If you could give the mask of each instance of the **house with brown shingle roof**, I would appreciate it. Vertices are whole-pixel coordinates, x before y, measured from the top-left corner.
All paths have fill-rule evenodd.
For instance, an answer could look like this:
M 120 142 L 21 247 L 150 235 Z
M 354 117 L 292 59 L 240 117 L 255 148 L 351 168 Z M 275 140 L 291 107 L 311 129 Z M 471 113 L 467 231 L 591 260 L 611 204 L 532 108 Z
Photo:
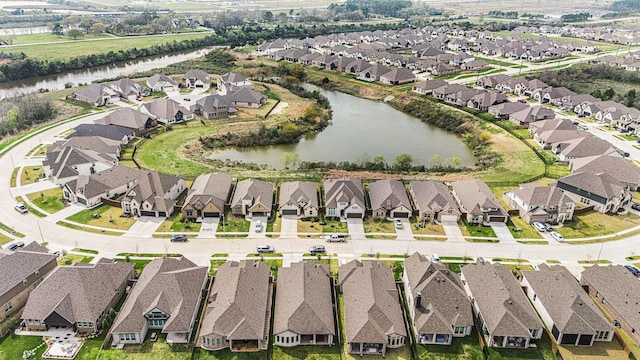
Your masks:
M 545 264 L 540 264 L 537 271 L 522 271 L 522 277 L 521 284 L 526 294 L 555 340 L 559 345 L 578 345 L 591 346 L 596 341 L 611 341 L 615 332 L 614 328 L 591 300 L 588 295 L 571 273 L 564 266 L 556 265 L 550 267 Z
M 21 317 L 29 331 L 47 330 L 52 327 L 71 328 L 80 333 L 93 333 L 101 329 L 103 318 L 125 293 L 126 288 L 134 277 L 134 264 L 126 262 L 113 262 L 107 258 L 95 264 L 85 264 L 61 267 L 56 268 L 30 295 Z
M 346 177 L 337 179 L 328 179 L 324 181 L 325 204 L 325 214 L 327 217 L 338 218 L 344 222 L 348 218 L 364 218 L 366 209 L 364 187 L 361 180 L 356 178 Z
M 141 177 L 145 175 L 145 171 L 136 169 L 121 165 L 117 165 L 112 168 L 89 175 L 81 175 L 77 178 L 66 183 L 63 187 L 63 198 L 73 203 L 80 204 L 89 208 L 94 207 L 102 203 L 104 198 L 113 199 L 117 198 L 128 191 L 127 190 L 135 186 Z
M 415 208 L 418 213 L 418 218 L 423 221 L 436 221 L 440 222 L 445 221 L 458 221 L 461 215 L 461 213 L 456 202 L 450 192 L 447 186 L 440 182 L 432 181 L 411 181 L 409 185 Z
M 498 104 L 504 103 L 508 101 L 506 95 L 500 93 L 492 92 L 481 92 L 470 99 L 465 105 L 471 108 L 482 111 L 488 111 L 489 107 Z
M 192 69 L 186 72 L 182 78 L 182 85 L 187 88 L 197 88 L 208 89 L 211 85 L 211 75 L 208 73 L 200 69 Z
M 258 108 L 267 103 L 268 101 L 267 97 L 263 94 L 256 91 L 248 87 L 243 87 L 235 91 L 227 94 L 225 97 L 227 101 L 237 108 Z
M 178 90 L 179 86 L 177 82 L 170 77 L 166 75 L 162 74 L 155 74 L 150 77 L 146 80 L 147 85 L 152 91 L 157 92 L 174 91 Z
M 95 124 L 104 125 L 117 125 L 134 131 L 136 136 L 140 136 L 146 132 L 151 130 L 157 126 L 157 122 L 150 116 L 138 110 L 129 107 L 125 107 L 117 110 L 94 122 Z
M 93 150 L 79 148 L 72 146 L 60 146 L 56 147 L 52 146 L 47 149 L 45 161 L 44 159 L 42 163 L 45 176 L 52 179 L 55 184 L 62 185 L 83 175 L 87 176 L 98 172 L 112 168 L 118 164 L 118 158 L 110 154 L 100 153 Z
M 577 138 L 559 142 L 553 144 L 551 150 L 556 153 L 560 161 L 569 161 L 573 159 L 602 155 L 605 155 L 622 157 L 611 144 L 607 141 L 590 134 L 590 135 L 581 138 Z
M 637 190 L 640 186 L 640 168 L 633 165 L 632 161 L 619 156 L 599 155 L 594 156 L 571 159 L 568 168 L 573 172 L 607 173 L 626 186 L 633 191 Z
M 263 262 L 254 260 L 242 260 L 238 261 L 229 261 L 219 267 L 214 281 L 209 293 L 205 311 L 196 341 L 196 346 L 208 350 L 220 350 L 228 347 L 232 352 L 246 352 L 266 350 L 269 342 L 269 330 L 271 313 L 272 281 L 270 267 Z
M 405 345 L 407 334 L 400 300 L 391 268 L 380 261 L 364 261 L 354 260 L 339 267 L 339 284 L 343 294 L 344 310 L 344 328 L 348 353 L 358 355 L 385 355 L 387 348 L 398 348 Z
M 415 81 L 416 77 L 410 69 L 404 68 L 396 68 L 380 76 L 380 82 L 390 85 L 400 85 L 410 83 Z
M 451 183 L 453 197 L 457 202 L 463 214 L 465 214 L 468 224 L 482 224 L 485 222 L 499 222 L 506 223 L 508 218 L 508 213 L 502 206 L 500 202 L 487 185 L 483 181 L 477 179 L 458 181 Z
M 474 324 L 474 320 L 470 304 L 459 276 L 450 270 L 441 262 L 431 262 L 424 256 L 416 252 L 404 261 L 403 282 L 407 304 L 417 343 L 422 344 L 429 344 L 450 345 L 454 337 L 462 337 L 470 335 Z
M 234 193 L 230 204 L 231 208 L 232 214 L 236 216 L 243 216 L 249 218 L 256 216 L 261 216 L 270 217 L 273 204 L 273 194 L 274 188 L 272 184 L 260 180 L 252 179 L 248 179 L 237 182 Z
M 0 322 L 13 315 L 23 307 L 26 303 L 29 295 L 57 265 L 56 256 L 48 253 L 46 248 L 32 242 L 23 248 L 7 254 L 0 254 L 0 305 Z
M 603 267 L 596 264 L 591 266 L 582 272 L 579 283 L 586 290 L 590 297 L 602 307 L 607 315 L 614 320 L 614 324 L 624 331 L 633 341 L 635 344 L 640 346 L 640 280 L 621 265 L 611 265 Z
M 159 123 L 168 124 L 172 124 L 179 123 L 191 120 L 194 118 L 194 114 L 188 109 L 182 106 L 174 100 L 170 99 L 160 98 L 148 103 L 143 104 L 140 108 L 140 111 L 150 116 Z
M 278 210 L 281 215 L 295 215 L 302 218 L 307 217 L 317 217 L 319 212 L 319 208 L 317 187 L 316 183 L 312 182 L 295 181 L 281 183 L 279 195 Z
M 409 199 L 405 185 L 400 180 L 384 179 L 369 184 L 369 195 L 373 216 L 379 218 L 407 218 L 411 217 L 413 210 L 411 203 Z
M 182 217 L 191 221 L 197 221 L 202 219 L 211 217 L 216 218 L 224 214 L 225 206 L 228 202 L 231 194 L 232 186 L 232 176 L 222 173 L 209 173 L 200 175 L 194 180 L 181 209 Z
M 118 92 L 110 87 L 103 84 L 90 84 L 90 85 L 73 93 L 73 99 L 79 101 L 98 107 L 107 105 L 112 103 L 120 99 Z
M 522 184 L 518 189 L 504 192 L 503 199 L 508 206 L 519 211 L 519 216 L 528 223 L 539 222 L 545 223 L 546 222 L 554 224 L 563 223 L 572 219 L 576 205 L 574 201 L 554 184 L 547 186 L 541 186 L 535 182 Z
M 515 124 L 521 126 L 528 126 L 528 124 L 537 121 L 551 119 L 555 118 L 555 112 L 551 109 L 541 106 L 532 106 L 524 109 L 520 111 L 513 113 L 509 115 L 509 120 Z
M 624 209 L 628 209 L 631 205 L 632 195 L 628 188 L 610 175 L 605 173 L 599 173 L 595 174 L 587 172 L 579 172 L 558 179 L 557 183 L 557 187 L 564 191 L 570 198 L 582 207 L 593 207 L 594 210 L 605 214 L 609 213 L 614 214 Z
M 511 102 L 507 101 L 502 103 L 490 106 L 487 108 L 487 112 L 500 119 L 508 119 L 510 115 L 521 111 L 529 107 L 527 104 L 516 102 Z
M 237 110 L 231 103 L 226 96 L 216 94 L 212 94 L 196 101 L 196 103 L 190 107 L 190 110 L 204 117 L 209 120 L 217 118 L 230 117 L 237 115 Z
M 253 90 L 253 83 L 245 76 L 239 73 L 235 72 L 229 72 L 221 75 L 217 78 L 217 89 L 220 94 L 223 95 L 227 94 L 229 92 L 236 91 L 243 87 L 247 87 Z
M 278 291 L 276 296 L 273 332 L 276 346 L 291 347 L 301 345 L 335 345 L 334 307 L 331 289 L 332 281 L 327 264 L 315 264 L 310 261 L 292 263 L 290 267 L 282 267 L 278 269 Z
M 166 343 L 189 343 L 194 324 L 199 312 L 203 291 L 207 286 L 208 272 L 207 267 L 197 266 L 186 258 L 176 258 L 166 257 L 153 260 L 147 264 L 129 294 L 110 330 L 113 345 L 124 344 L 139 344 L 143 342 L 148 331 L 157 331 L 166 335 Z
M 121 202 L 122 209 L 124 214 L 130 214 L 136 217 L 142 216 L 165 217 L 171 216 L 179 196 L 186 188 L 186 180 L 181 176 L 175 176 L 151 171 L 147 171 L 132 188 L 127 191 Z
M 413 86 L 412 91 L 425 95 L 431 94 L 435 89 L 442 87 L 448 84 L 445 80 L 439 79 L 434 79 L 432 80 L 428 80 L 418 83 Z
M 523 349 L 535 346 L 536 342 L 542 337 L 544 329 L 543 325 L 531 304 L 522 290 L 519 283 L 509 269 L 500 264 L 477 263 L 461 266 L 461 279 L 467 294 L 471 298 L 472 307 L 480 327 L 480 333 L 484 336 L 487 346 L 509 348 L 518 348 Z

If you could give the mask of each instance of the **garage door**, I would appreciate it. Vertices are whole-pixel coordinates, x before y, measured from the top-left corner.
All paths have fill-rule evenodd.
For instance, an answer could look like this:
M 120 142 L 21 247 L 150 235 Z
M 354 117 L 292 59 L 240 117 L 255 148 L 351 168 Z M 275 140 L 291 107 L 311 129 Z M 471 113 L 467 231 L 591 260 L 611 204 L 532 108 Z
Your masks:
M 82 204 L 87 205 L 87 203 L 86 199 L 78 197 L 77 196 L 77 201 Z
M 576 334 L 563 334 L 561 341 L 562 346 L 563 345 L 567 345 L 568 344 L 573 345 L 575 344 L 577 339 L 578 339 L 578 335 Z
M 147 211 L 141 211 L 141 216 L 151 216 L 155 217 L 156 216 L 155 212 Z
M 409 213 L 403 212 L 395 212 L 394 215 L 395 218 L 409 218 Z
M 220 213 L 218 212 L 204 212 L 204 216 L 205 218 L 210 217 L 220 217 Z
M 441 222 L 457 222 L 458 218 L 456 215 L 441 215 Z
M 159 212 L 158 215 L 160 217 L 167 217 L 166 212 Z
M 267 216 L 267 213 L 263 212 L 252 212 L 252 216 Z
M 362 213 L 349 213 L 345 216 L 348 218 L 362 218 Z
M 296 215 L 297 217 L 298 213 L 297 215 L 297 210 L 287 209 L 289 210 L 284 210 L 282 211 L 282 215 Z
M 505 217 L 491 216 L 493 217 L 489 217 L 489 222 L 505 222 Z

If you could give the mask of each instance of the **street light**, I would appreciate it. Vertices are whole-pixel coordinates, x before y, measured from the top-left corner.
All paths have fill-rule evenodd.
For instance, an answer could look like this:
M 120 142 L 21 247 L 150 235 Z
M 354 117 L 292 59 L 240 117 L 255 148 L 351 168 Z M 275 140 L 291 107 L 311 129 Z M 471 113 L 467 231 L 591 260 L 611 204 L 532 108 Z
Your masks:
M 41 245 L 44 241 L 43 234 L 41 229 L 40 222 L 41 219 L 40 218 L 37 220 L 37 224 L 41 240 Z

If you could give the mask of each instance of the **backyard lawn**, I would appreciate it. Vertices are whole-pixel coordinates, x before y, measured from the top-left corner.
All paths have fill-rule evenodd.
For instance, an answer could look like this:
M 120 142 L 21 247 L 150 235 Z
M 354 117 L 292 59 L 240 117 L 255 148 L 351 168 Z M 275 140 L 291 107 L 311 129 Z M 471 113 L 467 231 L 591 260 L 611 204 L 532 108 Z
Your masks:
M 41 192 L 37 192 L 26 195 L 28 199 L 32 201 L 36 206 L 50 214 L 56 213 L 66 207 L 62 201 L 62 196 L 63 196 L 61 188 L 52 188 Z
M 559 350 L 563 360 L 617 360 L 628 359 L 629 357 L 616 340 L 609 342 L 598 341 L 594 342 L 592 346 L 559 346 Z
M 25 185 L 34 183 L 42 176 L 44 176 L 44 171 L 42 166 L 38 165 L 39 166 L 26 166 L 24 167 L 21 175 L 20 180 L 21 185 Z
M 11 335 L 0 340 L 0 360 L 10 360 L 23 359 L 23 352 L 26 350 L 30 350 L 34 349 L 43 343 L 42 337 L 38 336 L 23 336 Z M 36 355 L 32 358 L 39 359 L 47 348 L 43 345 L 37 350 Z
M 163 221 L 156 231 L 157 232 L 175 232 L 179 233 L 190 232 L 199 232 L 201 227 L 201 223 L 191 222 L 187 221 L 183 221 L 182 217 L 180 213 L 176 212 L 170 217 Z
M 592 210 L 591 212 L 574 216 L 572 221 L 564 223 L 563 227 L 555 229 L 567 239 L 574 238 L 581 238 L 612 234 L 635 226 L 640 225 L 640 217 L 633 214 L 619 215 L 606 215 Z
M 287 348 L 273 345 L 271 347 L 271 354 L 270 358 L 274 360 L 339 360 L 341 359 L 339 346 L 299 346 Z
M 180 344 L 170 345 L 165 342 L 164 336 L 160 335 L 155 343 L 148 340 L 141 344 L 135 344 L 127 345 L 122 349 L 118 349 L 100 350 L 104 337 L 86 340 L 75 360 L 92 360 L 96 359 L 107 360 L 140 360 L 151 359 L 174 360 L 187 360 L 191 359 L 191 349 L 189 344 Z M 146 336 L 150 336 L 151 330 Z
M 416 345 L 417 360 L 442 360 L 446 359 L 475 360 L 484 360 L 484 355 L 479 343 L 477 335 L 474 329 L 471 335 L 464 338 L 454 338 L 451 345 Z
M 192 360 L 265 360 L 265 351 L 256 352 L 248 353 L 232 353 L 229 349 L 225 349 L 217 351 L 209 351 L 202 349 L 196 349 L 193 354 Z
M 540 340 L 537 341 L 537 348 L 519 349 L 501 348 L 488 347 L 489 355 L 490 360 L 513 360 L 526 359 L 549 360 L 555 360 L 556 357 L 551 349 L 550 339 L 545 332 Z
M 68 217 L 67 220 L 83 224 L 107 228 L 123 230 L 127 230 L 135 223 L 135 219 L 132 217 L 120 217 L 122 214 L 122 209 L 105 205 L 101 205 L 95 208 L 83 210 L 75 214 Z M 100 216 L 97 219 L 93 217 L 94 213 Z

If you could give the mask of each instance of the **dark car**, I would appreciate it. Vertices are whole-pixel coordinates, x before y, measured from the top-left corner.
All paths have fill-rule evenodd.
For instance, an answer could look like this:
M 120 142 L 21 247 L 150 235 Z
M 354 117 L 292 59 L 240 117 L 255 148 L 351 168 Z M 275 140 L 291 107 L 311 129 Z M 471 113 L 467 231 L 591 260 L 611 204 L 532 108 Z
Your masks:
M 624 265 L 625 268 L 632 274 L 637 277 L 640 277 L 640 270 L 634 267 L 635 266 L 628 265 Z
M 313 245 L 309 250 L 310 254 L 313 255 L 324 254 L 326 251 L 324 245 Z
M 640 211 L 640 204 L 636 203 L 633 203 L 631 206 L 632 209 L 635 210 Z
M 171 235 L 171 241 L 174 242 L 185 242 L 188 240 L 186 235 L 181 234 Z

